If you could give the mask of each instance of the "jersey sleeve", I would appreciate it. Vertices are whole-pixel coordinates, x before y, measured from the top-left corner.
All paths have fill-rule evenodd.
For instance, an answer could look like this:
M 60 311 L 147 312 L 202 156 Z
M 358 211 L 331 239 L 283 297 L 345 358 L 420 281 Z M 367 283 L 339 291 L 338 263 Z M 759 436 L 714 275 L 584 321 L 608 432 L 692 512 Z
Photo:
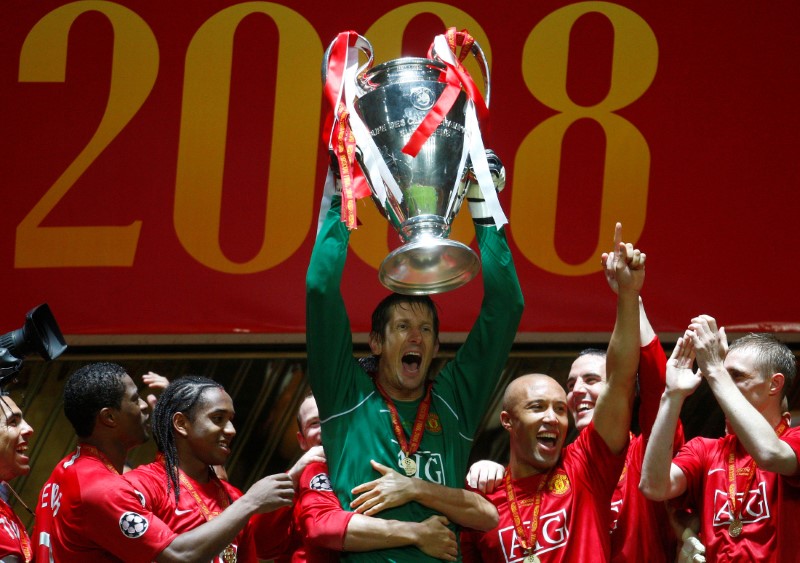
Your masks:
M 331 487 L 327 472 L 327 466 L 322 463 L 312 463 L 307 466 L 301 475 L 299 485 L 294 512 L 297 526 L 303 537 L 303 541 L 315 546 L 337 551 L 343 551 L 348 523 L 355 513 L 344 510 Z
M 700 498 L 702 498 L 702 484 L 704 471 L 707 464 L 706 459 L 706 453 L 712 449 L 714 440 L 698 437 L 691 440 L 684 445 L 673 459 L 672 463 L 682 470 L 687 481 L 686 500 L 691 499 L 690 505 L 697 505 Z
M 127 562 L 139 562 L 146 563 L 154 560 L 177 536 L 168 526 L 150 511 L 143 507 L 143 503 L 130 486 L 123 486 L 125 480 L 119 479 L 120 486 L 112 488 L 103 487 L 91 489 L 82 501 L 78 518 L 86 536 L 106 551 Z
M 667 358 L 659 338 L 655 336 L 651 342 L 643 346 L 640 351 L 639 372 L 639 394 L 640 398 L 639 423 L 642 435 L 645 440 L 649 439 L 658 411 L 662 394 L 666 386 L 666 370 Z M 682 422 L 679 420 L 675 431 L 673 443 L 673 455 L 677 453 L 684 444 L 685 440 Z
M 800 487 L 800 429 L 794 428 L 779 438 L 791 447 L 799 461 L 798 472 L 792 476 L 785 476 L 783 477 L 789 485 L 796 488 Z
M 313 249 L 306 277 L 306 327 L 308 370 L 308 377 L 317 400 L 321 418 L 327 418 L 331 413 L 331 405 L 340 404 L 350 387 L 349 382 L 340 380 L 353 372 L 354 364 L 351 328 L 340 289 L 341 280 L 345 263 L 350 232 L 341 221 L 340 213 L 341 197 L 336 195 L 320 227 Z
M 460 411 L 465 414 L 465 429 L 469 436 L 473 435 L 505 365 L 523 312 L 524 302 L 513 260 L 504 229 L 476 226 L 476 234 L 481 254 L 484 294 L 479 315 L 468 336 L 452 361 L 447 364 L 441 375 L 441 385 L 450 385 L 450 391 L 458 400 Z

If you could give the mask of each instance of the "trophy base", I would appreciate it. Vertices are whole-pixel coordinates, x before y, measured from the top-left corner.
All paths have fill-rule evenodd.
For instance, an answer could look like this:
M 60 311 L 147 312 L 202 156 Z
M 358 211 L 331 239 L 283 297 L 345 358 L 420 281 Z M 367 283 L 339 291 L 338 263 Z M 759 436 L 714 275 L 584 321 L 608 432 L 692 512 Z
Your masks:
M 480 260 L 472 249 L 462 243 L 448 239 L 427 239 L 412 241 L 391 252 L 382 263 L 379 272 L 379 281 L 391 291 L 408 295 L 420 295 L 440 293 L 456 289 L 473 279 L 480 269 Z

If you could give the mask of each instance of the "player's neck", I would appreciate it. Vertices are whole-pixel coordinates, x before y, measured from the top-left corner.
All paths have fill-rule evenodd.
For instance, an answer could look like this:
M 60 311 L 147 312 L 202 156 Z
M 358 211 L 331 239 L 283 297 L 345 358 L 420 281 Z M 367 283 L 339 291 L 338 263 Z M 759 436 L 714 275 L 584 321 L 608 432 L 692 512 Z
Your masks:
M 119 474 L 123 473 L 125 461 L 127 457 L 127 449 L 122 442 L 113 438 L 93 435 L 87 438 L 80 438 L 78 442 L 79 446 L 83 444 L 96 448 L 107 460 Z
M 178 465 L 180 470 L 196 482 L 201 483 L 207 483 L 210 478 L 209 466 L 193 456 L 187 455 L 181 455 L 180 450 L 178 453 Z
M 539 468 L 535 467 L 529 463 L 519 460 L 512 454 L 509 463 L 509 469 L 511 473 L 511 477 L 515 480 L 524 478 L 539 474 L 545 473 L 549 468 Z
M 389 397 L 394 401 L 398 401 L 409 402 L 419 400 L 423 395 L 425 391 L 425 387 L 424 384 L 417 388 L 413 389 L 407 389 L 391 385 L 390 380 L 385 377 L 381 377 L 380 374 L 376 378 L 376 382 L 380 385 Z

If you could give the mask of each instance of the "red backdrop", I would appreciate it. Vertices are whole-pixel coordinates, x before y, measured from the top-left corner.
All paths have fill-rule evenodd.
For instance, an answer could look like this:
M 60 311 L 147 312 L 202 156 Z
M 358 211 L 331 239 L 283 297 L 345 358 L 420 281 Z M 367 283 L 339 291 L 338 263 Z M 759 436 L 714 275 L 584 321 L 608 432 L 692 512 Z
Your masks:
M 313 240 L 326 159 L 319 136 L 324 108 L 319 73 L 323 50 L 336 33 L 354 28 L 373 42 L 378 62 L 404 55 L 423 56 L 434 36 L 448 26 L 468 29 L 486 51 L 492 65 L 491 127 L 483 139 L 505 162 L 510 184 L 500 197 L 510 221 L 509 235 L 527 304 L 520 331 L 531 333 L 609 332 L 614 314 L 613 300 L 599 270 L 599 254 L 610 245 L 614 221 L 623 221 L 625 238 L 649 253 L 644 298 L 657 331 L 681 331 L 693 314 L 708 312 L 732 329 L 800 330 L 800 301 L 796 298 L 800 159 L 797 154 L 800 37 L 796 31 L 799 3 L 664 2 L 408 3 L 353 0 L 321 10 L 316 0 L 284 2 L 60 2 L 9 0 L 0 5 L 0 85 L 3 132 L 0 143 L 3 220 L 0 235 L 0 331 L 19 327 L 26 310 L 47 300 L 66 334 L 123 334 L 302 333 L 304 329 L 304 276 Z M 372 306 L 386 292 L 377 281 L 376 267 L 397 239 L 367 201 L 358 207 L 363 226 L 353 234 L 345 290 L 355 331 L 365 331 Z M 445 332 L 467 331 L 477 311 L 482 289 L 478 281 L 440 297 Z M 471 225 L 465 210 L 453 235 L 469 242 Z

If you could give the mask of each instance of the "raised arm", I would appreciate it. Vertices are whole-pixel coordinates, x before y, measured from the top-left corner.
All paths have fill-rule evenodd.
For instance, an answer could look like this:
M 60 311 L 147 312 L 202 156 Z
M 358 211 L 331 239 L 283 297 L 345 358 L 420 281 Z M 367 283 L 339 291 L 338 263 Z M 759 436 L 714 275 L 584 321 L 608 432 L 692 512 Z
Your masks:
M 767 406 L 762 413 L 747 400 L 734 382 L 733 376 L 752 381 L 761 377 L 772 377 L 769 393 L 780 394 L 784 383 L 783 374 L 769 374 L 747 373 L 736 371 L 732 374 L 725 368 L 724 362 L 727 351 L 727 341 L 723 330 L 718 330 L 715 319 L 706 314 L 692 319 L 688 332 L 694 344 L 699 369 L 709 385 L 736 436 L 761 469 L 785 475 L 795 475 L 798 470 L 798 461 L 794 450 L 785 442 L 779 439 L 775 432 L 774 427 L 780 420 L 782 412 L 777 401 L 775 408 L 770 411 Z M 766 405 L 767 397 L 761 397 L 761 402 Z
M 497 229 L 494 224 L 486 225 L 478 222 L 473 215 L 475 229 L 480 251 L 482 267 L 483 297 L 479 316 L 453 360 L 449 362 L 437 380 L 437 384 L 449 385 L 452 392 L 464 406 L 462 421 L 465 435 L 472 436 L 477 429 L 492 393 L 506 364 L 524 308 L 523 296 L 504 229 Z M 474 206 L 470 203 L 471 212 Z
M 330 400 L 343 390 L 343 383 L 330 375 L 346 373 L 353 361 L 351 329 L 340 288 L 350 234 L 340 216 L 341 197 L 334 194 L 330 208 L 320 226 L 311 256 L 306 279 L 306 328 L 309 381 L 316 396 L 321 417 L 327 417 Z
M 686 491 L 687 481 L 683 471 L 672 463 L 673 453 L 673 442 L 681 408 L 686 398 L 695 391 L 701 380 L 699 374 L 692 372 L 694 354 L 692 342 L 687 333 L 677 341 L 676 346 L 667 364 L 666 377 L 666 388 L 662 396 L 660 407 L 645 452 L 639 488 L 646 497 L 652 500 L 664 500 L 676 497 Z
M 598 398 L 593 419 L 595 428 L 613 453 L 621 453 L 628 443 L 637 369 L 639 358 L 639 297 L 644 278 L 644 267 L 646 256 L 630 244 L 621 243 L 621 226 L 618 222 L 615 231 L 615 251 L 613 255 L 613 267 L 618 289 L 616 321 L 609 344 L 606 362 L 607 378 L 607 385 Z
M 492 530 L 498 523 L 499 519 L 497 511 L 493 504 L 477 493 L 463 489 L 448 487 L 419 479 L 407 477 L 372 460 L 372 467 L 382 475 L 379 479 L 355 487 L 352 492 L 356 497 L 351 503 L 351 508 L 357 512 L 372 516 L 379 513 L 383 510 L 415 501 L 444 515 L 451 521 L 462 526 L 483 531 Z

